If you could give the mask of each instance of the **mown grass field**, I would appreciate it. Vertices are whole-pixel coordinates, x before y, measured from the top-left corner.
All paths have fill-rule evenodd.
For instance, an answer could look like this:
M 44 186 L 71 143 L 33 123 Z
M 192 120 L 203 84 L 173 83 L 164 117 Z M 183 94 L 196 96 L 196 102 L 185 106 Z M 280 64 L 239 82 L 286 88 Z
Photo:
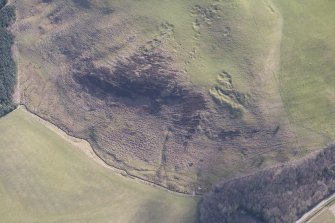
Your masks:
M 60 136 L 43 125 L 34 117 L 23 109 L 19 109 L 0 119 L 0 206 L 0 222 L 12 223 L 63 222 L 88 222 L 101 223 L 105 222 L 136 223 L 160 223 L 169 222 L 192 223 L 195 219 L 197 200 L 190 198 L 182 197 L 118 175 L 98 164 Z

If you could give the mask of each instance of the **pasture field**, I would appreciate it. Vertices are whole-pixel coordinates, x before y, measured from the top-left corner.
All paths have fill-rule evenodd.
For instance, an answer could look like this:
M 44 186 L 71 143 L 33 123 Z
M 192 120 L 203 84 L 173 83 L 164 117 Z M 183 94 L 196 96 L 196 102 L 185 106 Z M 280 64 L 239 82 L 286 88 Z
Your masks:
M 23 108 L 20 108 L 0 119 L 0 206 L 0 222 L 13 223 L 24 222 L 28 223 L 33 222 L 73 222 L 88 222 L 101 223 L 105 222 L 136 223 L 156 223 L 171 222 L 190 223 L 195 220 L 197 199 L 180 196 L 116 174 L 112 171 L 98 164 L 94 160 L 89 158 L 81 151 L 72 144 L 45 126 Z

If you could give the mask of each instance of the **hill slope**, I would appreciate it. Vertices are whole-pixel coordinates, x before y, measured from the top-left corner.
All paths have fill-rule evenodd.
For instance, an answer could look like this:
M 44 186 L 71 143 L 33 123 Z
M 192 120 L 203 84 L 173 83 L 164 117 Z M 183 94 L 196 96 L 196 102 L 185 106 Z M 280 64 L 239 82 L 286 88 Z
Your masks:
M 17 4 L 18 18 L 15 29 L 17 37 L 18 59 L 21 101 L 31 109 L 73 135 L 89 140 L 100 157 L 113 166 L 125 170 L 129 173 L 177 191 L 202 193 L 220 179 L 286 160 L 292 157 L 297 145 L 289 125 L 280 126 L 282 122 L 288 122 L 274 75 L 278 70 L 281 27 L 281 17 L 277 11 L 271 11 L 272 4 L 269 0 L 260 4 L 243 1 L 146 1 L 108 1 L 104 0 L 81 2 L 67 0 L 57 1 L 24 0 Z M 266 109 L 269 103 L 276 105 L 275 111 Z
M 334 2 L 326 1 L 306 1 L 302 2 L 285 0 L 273 1 L 281 13 L 283 20 L 280 71 L 277 75 L 279 87 L 289 122 L 296 135 L 297 143 L 302 153 L 308 152 L 315 148 L 321 148 L 334 140 L 334 99 L 333 95 L 335 91 L 334 74 L 334 52 L 335 34 L 332 29 L 334 21 L 334 15 L 330 10 L 335 7 Z M 319 202 L 334 193 L 334 144 L 307 159 L 282 167 L 277 167 L 238 179 L 230 181 L 222 181 L 205 199 L 202 206 L 202 222 L 294 222 L 303 214 L 312 208 Z
M 281 48 L 281 70 L 279 75 L 280 87 L 281 93 L 289 119 L 296 130 L 297 138 L 302 149 L 322 147 L 321 145 L 326 144 L 333 141 L 335 137 L 334 124 L 335 126 L 334 113 L 335 105 L 334 101 L 335 83 L 334 65 L 335 59 L 334 55 L 335 51 L 335 34 L 332 29 L 334 25 L 334 15 L 330 9 L 335 7 L 335 3 L 330 1 L 320 1 L 316 2 L 312 1 L 296 2 L 285 0 L 277 0 L 276 3 L 284 18 L 283 37 Z

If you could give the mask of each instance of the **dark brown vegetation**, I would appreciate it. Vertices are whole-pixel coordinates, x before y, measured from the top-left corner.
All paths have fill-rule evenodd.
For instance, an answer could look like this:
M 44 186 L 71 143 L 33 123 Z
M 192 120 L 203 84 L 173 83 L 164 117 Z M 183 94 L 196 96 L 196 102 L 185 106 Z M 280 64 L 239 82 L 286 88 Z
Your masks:
M 105 109 L 111 110 L 111 122 L 114 118 L 131 119 L 145 120 L 153 126 L 148 127 L 146 123 L 134 121 L 135 126 L 121 129 L 111 133 L 119 136 L 107 140 L 118 144 L 115 148 L 103 149 L 102 143 L 107 139 L 99 133 L 99 126 L 91 126 L 88 140 L 98 148 L 97 152 L 108 161 L 110 157 L 122 164 L 122 159 L 118 158 L 113 150 L 117 149 L 119 154 L 124 156 L 121 149 L 132 151 L 132 155 L 148 163 L 158 162 L 157 177 L 150 178 L 161 185 L 172 187 L 166 184 L 166 167 L 178 168 L 178 164 L 171 163 L 176 150 L 186 151 L 188 144 L 194 136 L 199 135 L 199 127 L 207 107 L 207 100 L 206 95 L 193 89 L 191 85 L 183 80 L 181 74 L 176 70 L 170 67 L 171 58 L 166 57 L 158 51 L 152 51 L 140 50 L 139 54 L 135 54 L 124 61 L 118 61 L 113 68 L 98 66 L 89 58 L 83 58 L 74 63 L 71 76 L 73 80 L 68 80 L 66 89 L 73 89 L 77 92 L 85 92 L 85 97 L 106 103 Z M 131 164 L 123 163 L 121 168 L 131 169 Z M 152 146 L 152 155 L 147 153 Z M 194 161 L 190 161 L 187 165 L 192 166 Z M 91 104 L 92 109 L 98 107 Z M 67 94 L 72 94 L 66 90 Z
M 202 223 L 245 223 L 256 222 L 279 223 L 293 223 L 304 214 L 324 199 L 335 193 L 335 145 L 331 145 L 326 149 L 316 154 L 311 157 L 292 164 L 277 167 L 262 171 L 249 176 L 224 182 L 215 187 L 212 192 L 205 196 L 201 204 L 200 210 Z
M 117 103 L 135 108 L 164 119 L 174 114 L 181 115 L 173 119 L 173 126 L 185 129 L 191 134 L 196 132 L 196 128 L 200 122 L 200 117 L 199 112 L 206 110 L 206 100 L 202 93 L 194 91 L 190 86 L 179 84 L 183 81 L 178 80 L 178 71 L 170 69 L 168 63 L 170 59 L 156 52 L 144 52 L 141 54 L 132 56 L 125 62 L 119 61 L 111 71 L 108 67 L 97 67 L 88 59 L 79 61 L 74 67 L 73 72 L 73 78 L 87 93 L 102 100 L 105 100 L 109 103 Z

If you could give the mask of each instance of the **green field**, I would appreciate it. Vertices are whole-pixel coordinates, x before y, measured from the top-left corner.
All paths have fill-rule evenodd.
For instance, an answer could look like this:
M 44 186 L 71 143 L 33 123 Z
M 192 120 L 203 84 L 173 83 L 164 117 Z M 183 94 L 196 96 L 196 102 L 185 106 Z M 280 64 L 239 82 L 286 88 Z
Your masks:
M 25 110 L 21 108 L 0 119 L 0 217 L 0 222 L 12 223 L 49 222 L 88 222 L 101 223 L 105 222 L 136 223 L 157 223 L 172 222 L 189 223 L 194 222 L 197 202 L 195 199 L 179 196 L 134 180 L 117 175 L 113 171 L 101 166 L 89 158 L 76 147 L 48 128 Z

